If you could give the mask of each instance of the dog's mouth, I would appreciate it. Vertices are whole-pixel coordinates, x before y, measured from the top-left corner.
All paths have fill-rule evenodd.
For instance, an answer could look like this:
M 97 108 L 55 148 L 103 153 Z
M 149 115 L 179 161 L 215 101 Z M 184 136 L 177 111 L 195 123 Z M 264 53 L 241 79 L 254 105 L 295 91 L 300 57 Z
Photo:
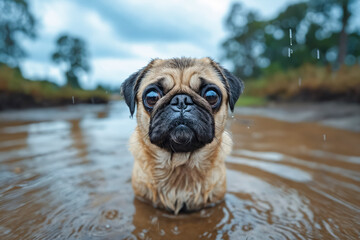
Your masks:
M 204 146 L 206 143 L 199 141 L 199 140 L 196 133 L 194 129 L 191 128 L 191 127 L 184 123 L 180 123 L 178 124 L 173 126 L 164 139 L 160 142 L 152 142 L 155 144 L 159 146 L 172 152 L 191 152 Z
M 166 134 L 165 134 L 160 138 L 155 138 L 150 137 L 151 142 L 156 145 L 160 147 L 168 150 L 172 152 L 192 152 L 202 147 L 208 143 L 212 141 L 212 137 L 210 138 L 202 139 L 198 132 L 199 129 L 196 130 L 192 124 L 182 121 L 175 121 L 176 123 L 169 124 L 168 130 Z
M 149 129 L 149 135 L 151 143 L 156 145 L 171 152 L 192 152 L 204 146 L 212 141 L 214 137 L 214 120 L 210 112 L 202 108 L 195 105 L 186 107 L 187 111 L 184 110 L 175 112 L 172 105 L 167 105 L 162 111 L 158 111 L 151 119 Z
M 193 130 L 184 124 L 180 124 L 177 126 L 170 132 L 169 137 L 169 145 L 170 149 L 174 152 L 188 152 L 194 150 L 191 146 L 194 142 L 197 142 L 196 137 L 196 136 Z

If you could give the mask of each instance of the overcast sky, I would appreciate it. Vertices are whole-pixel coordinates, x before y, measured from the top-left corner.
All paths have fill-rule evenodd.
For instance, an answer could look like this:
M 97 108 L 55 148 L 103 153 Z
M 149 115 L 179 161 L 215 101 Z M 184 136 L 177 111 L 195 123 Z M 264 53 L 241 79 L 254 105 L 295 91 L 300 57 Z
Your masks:
M 100 83 L 115 87 L 120 85 L 129 75 L 144 66 L 153 58 L 168 58 L 185 56 L 190 57 L 202 57 L 209 56 L 220 62 L 221 50 L 221 43 L 227 34 L 224 28 L 224 21 L 233 0 L 154 0 L 150 1 L 140 0 L 122 1 L 104 0 L 100 1 L 90 0 L 60 0 L 30 0 L 30 7 L 38 21 L 38 37 L 35 41 L 23 40 L 22 43 L 29 55 L 21 65 L 23 72 L 26 77 L 34 79 L 45 78 L 61 84 L 66 82 L 59 67 L 51 63 L 50 56 L 55 48 L 55 40 L 62 33 L 67 33 L 84 39 L 87 43 L 90 55 L 91 71 L 88 77 L 81 80 L 82 87 L 91 88 Z M 265 17 L 273 16 L 287 5 L 296 0 L 242 0 L 244 7 L 255 10 Z

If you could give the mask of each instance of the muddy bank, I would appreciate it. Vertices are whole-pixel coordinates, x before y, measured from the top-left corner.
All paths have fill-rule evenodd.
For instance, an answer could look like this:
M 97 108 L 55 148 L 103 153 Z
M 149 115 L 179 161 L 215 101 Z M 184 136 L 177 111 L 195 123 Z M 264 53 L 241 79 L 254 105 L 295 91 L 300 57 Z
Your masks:
M 30 80 L 23 77 L 19 68 L 11 68 L 8 66 L 0 64 L 0 111 L 10 109 L 18 109 L 60 106 L 78 103 L 89 103 L 94 104 L 107 103 L 110 97 L 105 90 L 100 86 L 93 90 L 86 90 L 72 87 L 68 85 L 61 86 L 46 80 Z
M 355 103 L 360 104 L 360 85 L 359 85 L 349 89 L 344 89 L 343 91 L 326 88 L 315 88 L 305 87 L 301 88 L 294 92 L 289 95 L 285 89 L 277 91 L 273 93 L 268 95 L 267 98 L 272 101 L 276 101 L 299 102 L 316 102 L 335 101 L 339 101 L 351 103 Z
M 299 102 L 313 102 L 336 101 L 341 101 L 360 104 L 360 65 L 354 65 L 350 67 L 343 66 L 335 72 L 329 67 L 323 67 L 306 64 L 298 68 L 274 73 L 257 79 L 247 80 L 245 86 L 245 93 L 249 96 L 266 98 L 272 101 Z
M 267 117 L 283 121 L 292 122 L 315 122 L 324 125 L 359 132 L 360 130 L 360 105 L 341 102 L 324 102 L 320 103 L 270 103 L 266 106 L 262 107 L 238 107 L 235 109 L 235 113 L 241 115 L 253 115 Z
M 29 94 L 19 93 L 0 91 L 0 111 L 4 110 L 13 109 L 39 108 L 47 107 L 60 106 L 68 105 L 77 103 L 78 104 L 84 103 L 95 104 L 100 104 L 107 103 L 108 99 L 96 96 L 88 98 L 78 98 L 74 95 L 74 99 L 71 97 L 49 98 L 40 98 Z

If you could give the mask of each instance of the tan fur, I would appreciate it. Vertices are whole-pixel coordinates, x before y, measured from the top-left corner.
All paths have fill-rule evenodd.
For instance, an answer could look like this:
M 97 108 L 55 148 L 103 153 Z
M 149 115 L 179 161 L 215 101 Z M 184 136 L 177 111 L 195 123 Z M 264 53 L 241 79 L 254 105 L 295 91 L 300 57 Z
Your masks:
M 230 153 L 232 145 L 232 141 L 229 135 L 224 129 L 228 111 L 227 102 L 227 92 L 213 66 L 214 62 L 207 58 L 202 59 L 187 59 L 183 61 L 165 60 L 153 60 L 147 68 L 143 79 L 138 83 L 137 106 L 137 112 L 136 116 L 138 125 L 130 140 L 130 148 L 135 160 L 132 175 L 132 185 L 136 195 L 151 201 L 157 206 L 172 210 L 177 214 L 185 202 L 189 210 L 196 210 L 222 200 L 226 191 L 226 180 L 224 159 L 226 155 Z M 201 77 L 218 86 L 222 92 L 223 98 L 222 105 L 214 115 L 215 125 L 215 137 L 212 142 L 193 152 L 185 153 L 171 153 L 151 143 L 148 135 L 150 115 L 145 109 L 141 100 L 144 89 L 150 84 L 161 80 L 166 92 L 170 96 L 176 93 L 186 93 L 194 97 L 199 97 L 197 93 L 200 84 L 198 79 Z M 156 106 L 161 104 L 162 99 L 160 99 L 153 111 L 157 111 Z

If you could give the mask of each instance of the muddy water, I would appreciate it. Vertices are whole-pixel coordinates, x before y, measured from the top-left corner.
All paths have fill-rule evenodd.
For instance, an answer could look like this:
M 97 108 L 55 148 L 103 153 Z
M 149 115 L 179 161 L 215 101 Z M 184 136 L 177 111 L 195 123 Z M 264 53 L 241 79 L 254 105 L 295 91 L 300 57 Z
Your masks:
M 228 191 L 224 203 L 195 213 L 176 216 L 154 208 L 134 198 L 130 182 L 132 163 L 132 157 L 127 149 L 128 138 L 135 126 L 135 121 L 128 118 L 128 111 L 122 103 L 113 103 L 108 106 L 81 106 L 0 113 L 0 239 L 214 239 L 360 239 L 360 133 L 342 130 L 311 123 L 290 123 L 257 116 L 236 116 L 229 120 L 229 129 L 232 133 L 235 144 L 233 154 L 227 158 Z

